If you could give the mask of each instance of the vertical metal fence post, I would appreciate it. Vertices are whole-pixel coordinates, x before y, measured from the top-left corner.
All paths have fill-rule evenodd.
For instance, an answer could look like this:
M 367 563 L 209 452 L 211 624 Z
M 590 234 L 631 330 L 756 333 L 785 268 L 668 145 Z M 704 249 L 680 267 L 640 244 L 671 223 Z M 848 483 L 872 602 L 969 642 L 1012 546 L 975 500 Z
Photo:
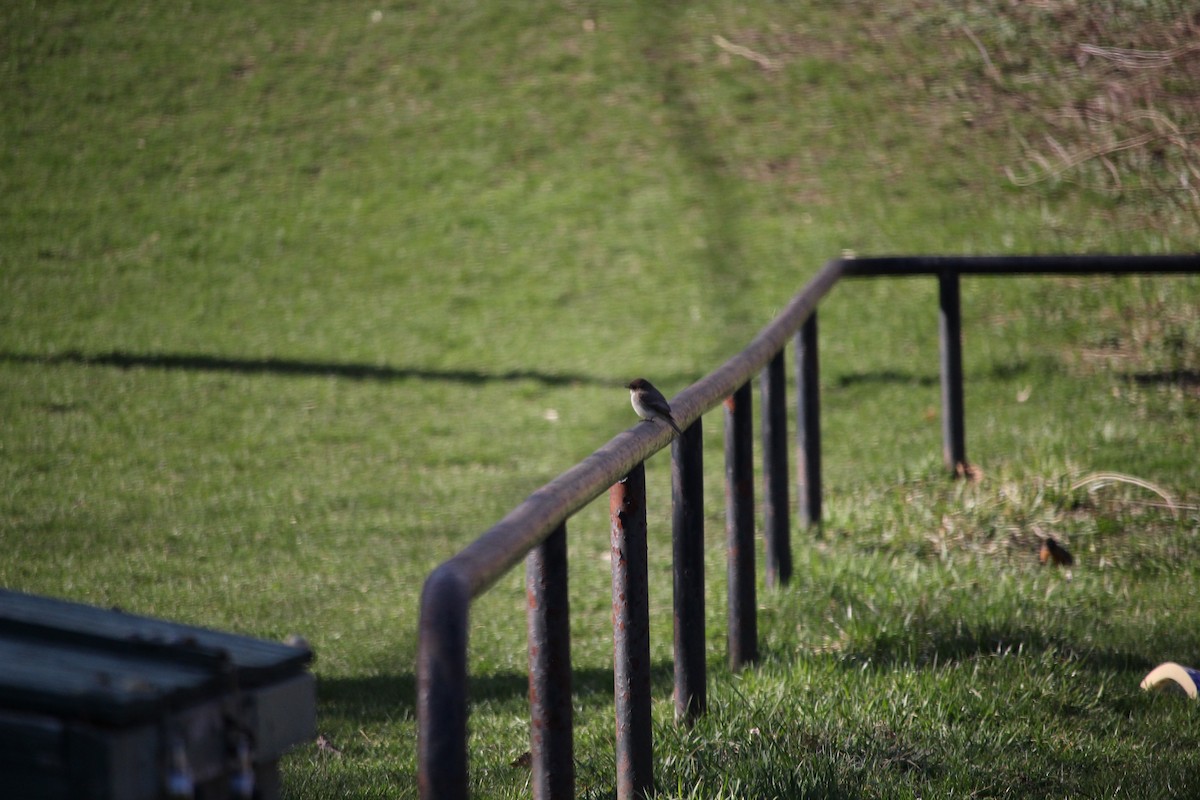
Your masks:
M 751 389 L 747 382 L 725 400 L 725 440 L 726 515 L 728 582 L 728 644 L 730 668 L 736 671 L 757 658 L 756 592 L 755 580 L 753 464 Z
M 818 336 L 817 315 L 815 309 L 796 334 L 796 371 L 798 402 L 797 443 L 797 478 L 800 521 L 805 526 L 820 526 L 822 519 L 821 437 L 820 420 Z
M 940 339 L 943 453 L 945 466 L 954 474 L 960 476 L 965 475 L 968 466 L 966 457 L 961 334 L 960 285 L 958 270 L 950 268 L 939 274 L 939 335 Z
M 467 714 L 467 640 L 470 595 L 466 584 L 452 567 L 443 564 L 427 577 L 422 593 L 419 630 L 417 713 L 418 721 L 418 781 L 420 796 L 424 800 L 464 800 L 468 797 Z
M 531 550 L 526 560 L 527 601 L 528 605 L 529 692 L 531 714 L 531 782 L 534 800 L 571 800 L 574 796 L 573 723 L 571 680 L 567 540 L 566 525 L 563 523 L 538 546 Z
M 617 793 L 618 800 L 632 800 L 643 797 L 652 787 L 652 756 L 647 536 L 644 463 L 639 463 L 628 475 L 610 488 L 612 592 L 614 629 L 614 676 L 615 686 Z
M 673 549 L 674 655 L 674 698 L 676 723 L 689 724 L 706 711 L 706 691 L 704 565 L 703 464 L 702 419 L 698 417 L 672 444 Z
M 764 496 L 763 506 L 764 518 L 765 578 L 767 586 L 786 585 L 792 572 L 788 478 L 788 448 L 784 354 L 782 349 L 769 363 L 761 375 L 762 429 Z

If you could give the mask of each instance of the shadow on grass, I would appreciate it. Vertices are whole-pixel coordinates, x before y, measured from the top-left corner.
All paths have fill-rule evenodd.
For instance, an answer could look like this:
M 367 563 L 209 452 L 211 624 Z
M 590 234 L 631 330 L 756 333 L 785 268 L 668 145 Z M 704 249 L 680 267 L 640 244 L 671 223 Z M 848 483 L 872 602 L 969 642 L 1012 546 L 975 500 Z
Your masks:
M 889 369 L 875 371 L 846 374 L 838 376 L 834 381 L 840 389 L 862 384 L 884 384 L 915 385 L 926 387 L 938 385 L 941 379 L 936 375 L 917 375 L 913 373 Z
M 919 668 L 968 660 L 978 657 L 1019 652 L 1026 655 L 1056 651 L 1089 669 L 1100 671 L 1145 671 L 1156 663 L 1140 654 L 1119 649 L 1082 646 L 1069 636 L 1035 630 L 1015 624 L 1002 623 L 977 626 L 947 626 L 921 632 L 901 633 L 883 632 L 867 641 L 846 649 L 840 656 L 849 664 L 887 669 L 902 665 Z
M 839 388 L 847 388 L 859 385 L 905 385 L 925 387 L 937 386 L 940 382 L 940 376 L 937 372 L 920 374 L 911 371 L 892 369 L 881 369 L 872 371 L 856 372 L 837 375 L 831 379 L 831 383 Z M 1045 358 L 992 364 L 986 368 L 969 372 L 965 377 L 968 387 L 972 380 L 991 380 L 1004 381 L 1013 380 L 1017 378 L 1053 374 L 1061 370 L 1061 364 L 1057 359 Z
M 330 713 L 362 724 L 380 722 L 415 713 L 416 695 L 416 679 L 413 673 L 318 679 L 318 694 L 323 713 Z M 472 705 L 516 702 L 525 703 L 528 696 L 528 676 L 522 673 L 501 672 L 468 675 L 468 696 Z M 585 668 L 573 670 L 572 693 L 586 704 L 612 704 L 614 689 L 614 675 L 612 669 Z M 671 661 L 661 661 L 651 666 L 651 692 L 653 698 L 670 697 L 673 685 L 673 667 Z
M 1142 386 L 1156 386 L 1160 385 L 1175 386 L 1186 389 L 1200 389 L 1200 371 L 1194 370 L 1172 370 L 1168 371 L 1135 373 L 1129 374 L 1125 377 Z
M 550 386 L 585 385 L 613 386 L 622 381 L 577 373 L 555 373 L 524 369 L 493 372 L 459 369 L 442 370 L 416 367 L 400 367 L 273 358 L 256 359 L 200 354 L 172 353 L 130 353 L 119 351 L 91 354 L 73 351 L 48 355 L 0 353 L 0 361 L 41 365 L 71 365 L 112 367 L 124 369 L 143 368 L 170 370 L 221 372 L 240 374 L 262 374 L 288 376 L 321 376 L 386 382 L 412 379 L 434 381 L 445 381 L 474 385 L 496 382 L 534 381 Z

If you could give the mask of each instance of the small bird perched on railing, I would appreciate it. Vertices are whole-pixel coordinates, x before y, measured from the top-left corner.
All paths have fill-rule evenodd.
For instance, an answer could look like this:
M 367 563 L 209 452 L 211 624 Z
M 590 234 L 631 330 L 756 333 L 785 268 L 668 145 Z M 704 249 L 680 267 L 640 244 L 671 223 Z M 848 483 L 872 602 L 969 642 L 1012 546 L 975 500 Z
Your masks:
M 631 404 L 638 416 L 644 420 L 661 420 L 670 426 L 678 435 L 682 435 L 682 431 L 674 420 L 669 403 L 661 393 L 648 380 L 638 378 L 626 385 L 630 392 Z

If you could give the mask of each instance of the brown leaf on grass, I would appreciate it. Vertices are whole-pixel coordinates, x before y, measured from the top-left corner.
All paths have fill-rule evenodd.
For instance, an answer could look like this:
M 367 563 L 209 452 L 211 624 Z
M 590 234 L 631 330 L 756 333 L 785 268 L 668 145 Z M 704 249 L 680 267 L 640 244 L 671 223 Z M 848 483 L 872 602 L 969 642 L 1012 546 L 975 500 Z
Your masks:
M 1073 565 L 1074 561 L 1073 557 L 1069 551 L 1061 545 L 1052 537 L 1047 536 L 1043 539 L 1039 554 L 1039 559 L 1042 564 L 1050 564 L 1056 566 L 1069 567 Z

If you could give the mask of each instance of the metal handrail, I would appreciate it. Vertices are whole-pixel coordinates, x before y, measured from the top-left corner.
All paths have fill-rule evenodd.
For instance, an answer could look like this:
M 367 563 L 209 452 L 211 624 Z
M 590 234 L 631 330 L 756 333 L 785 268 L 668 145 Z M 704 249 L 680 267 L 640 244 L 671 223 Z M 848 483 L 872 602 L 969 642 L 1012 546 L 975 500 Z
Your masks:
M 789 568 L 786 436 L 782 355 L 790 337 L 796 339 L 798 399 L 798 485 L 802 523 L 819 524 L 821 496 L 816 314 L 818 303 L 844 277 L 937 276 L 939 287 L 945 461 L 952 472 L 966 469 L 958 282 L 961 275 L 1199 273 L 1200 255 L 1076 256 L 862 258 L 829 261 L 744 350 L 669 401 L 684 434 L 673 442 L 666 426 L 636 424 L 536 491 L 472 543 L 436 568 L 427 578 L 421 598 L 418 664 L 418 779 L 422 798 L 467 798 L 467 637 L 469 604 L 528 555 L 532 784 L 536 798 L 571 797 L 574 790 L 569 641 L 566 601 L 566 520 L 609 489 L 612 519 L 618 735 L 618 798 L 638 796 L 653 783 L 649 771 L 649 673 L 644 591 L 645 509 L 643 461 L 672 443 L 675 560 L 676 716 L 686 722 L 704 711 L 702 519 L 691 510 L 702 508 L 700 423 L 703 414 L 724 403 L 726 419 L 727 528 L 730 551 L 730 664 L 734 670 L 755 659 L 752 465 L 750 461 L 750 380 L 762 373 L 764 413 L 768 581 L 786 581 Z M 636 670 L 619 659 L 642 662 Z

